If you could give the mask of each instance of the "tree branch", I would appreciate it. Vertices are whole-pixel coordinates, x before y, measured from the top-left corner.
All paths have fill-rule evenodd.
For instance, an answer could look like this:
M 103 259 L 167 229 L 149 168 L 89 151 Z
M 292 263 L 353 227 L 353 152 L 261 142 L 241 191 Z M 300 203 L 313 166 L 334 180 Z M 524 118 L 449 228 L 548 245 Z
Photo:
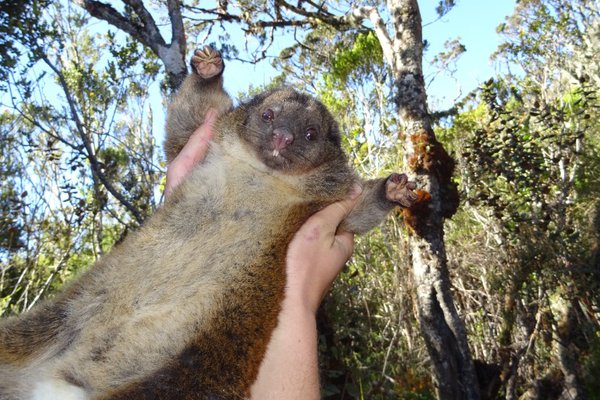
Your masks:
M 167 44 L 161 34 L 152 16 L 144 6 L 142 0 L 122 0 L 132 8 L 142 23 L 134 19 L 124 16 L 111 6 L 96 0 L 74 0 L 78 4 L 87 10 L 92 16 L 106 21 L 117 28 L 125 32 L 155 53 L 164 64 L 167 75 L 168 84 L 172 89 L 176 89 L 188 73 L 185 61 L 185 35 L 180 2 L 176 0 L 168 0 L 169 16 L 171 20 L 173 37 L 171 43 Z
M 166 45 L 166 44 L 160 33 L 152 16 L 147 10 L 141 0 L 123 0 L 126 4 L 130 5 L 135 12 L 143 22 L 143 28 L 140 33 L 145 36 L 149 38 L 153 41 L 158 41 L 158 43 L 154 43 L 154 45 Z
M 275 0 L 276 7 L 282 7 L 291 11 L 306 18 L 306 23 L 313 25 L 315 25 L 317 21 L 324 23 L 342 30 L 350 28 L 351 24 L 343 17 L 338 17 L 328 13 L 324 15 L 323 13 L 318 11 L 316 12 L 309 11 L 303 8 L 292 5 L 283 0 Z
M 73 121 L 75 122 L 77 132 L 82 140 L 85 150 L 86 157 L 90 163 L 93 173 L 102 183 L 105 187 L 126 209 L 130 211 L 138 223 L 142 223 L 143 219 L 141 215 L 137 209 L 120 193 L 116 189 L 102 172 L 100 164 L 94 153 L 89 137 L 87 136 L 76 109 L 75 108 L 75 103 L 72 97 L 63 74 L 44 54 L 41 59 L 56 73 L 67 100 Z
M 391 67 L 392 71 L 396 70 L 396 62 L 393 51 L 393 44 L 379 11 L 374 7 L 359 7 L 352 10 L 352 17 L 356 19 L 355 24 L 360 24 L 364 19 L 368 19 L 374 26 L 375 33 L 380 42 L 383 54 L 389 66 Z
M 251 30 L 256 27 L 261 28 L 274 27 L 278 28 L 292 26 L 292 27 L 308 25 L 312 23 L 307 20 L 296 20 L 274 19 L 269 21 L 265 20 L 260 20 L 252 22 L 244 19 L 242 16 L 229 13 L 225 13 L 221 10 L 217 9 L 209 9 L 197 7 L 185 7 L 193 12 L 211 15 L 215 16 L 215 18 L 207 19 L 202 19 L 189 17 L 185 17 L 191 20 L 206 22 L 220 22 L 224 21 L 229 22 L 235 22 L 246 23 L 249 29 L 245 31 Z
M 184 54 L 186 53 L 186 49 L 185 32 L 182 14 L 180 1 L 176 0 L 168 0 L 167 3 L 169 18 L 171 22 L 172 27 L 172 42 L 178 41 L 177 42 L 180 48 L 181 53 Z
M 165 45 L 164 41 L 158 32 L 156 30 L 157 37 L 151 37 L 145 27 L 124 16 L 111 6 L 96 0 L 75 0 L 77 4 L 78 4 L 89 12 L 92 16 L 105 21 L 119 29 L 127 33 L 137 40 L 157 53 L 158 49 L 157 45 L 160 44 Z

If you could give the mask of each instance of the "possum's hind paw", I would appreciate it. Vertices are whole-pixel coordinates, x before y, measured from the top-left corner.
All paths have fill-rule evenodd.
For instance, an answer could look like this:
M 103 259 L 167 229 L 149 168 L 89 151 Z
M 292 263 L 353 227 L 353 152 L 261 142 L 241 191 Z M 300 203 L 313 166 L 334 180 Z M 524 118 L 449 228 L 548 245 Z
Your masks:
M 220 54 L 218 51 L 209 46 L 206 46 L 202 49 L 196 49 L 191 59 L 192 69 L 201 77 L 205 79 L 210 79 L 218 76 L 224 71 L 224 63 Z
M 385 184 L 386 198 L 391 201 L 398 204 L 403 207 L 408 208 L 412 206 L 417 200 L 417 195 L 414 191 L 416 188 L 416 183 L 408 180 L 407 175 L 403 174 L 393 173 L 388 178 Z

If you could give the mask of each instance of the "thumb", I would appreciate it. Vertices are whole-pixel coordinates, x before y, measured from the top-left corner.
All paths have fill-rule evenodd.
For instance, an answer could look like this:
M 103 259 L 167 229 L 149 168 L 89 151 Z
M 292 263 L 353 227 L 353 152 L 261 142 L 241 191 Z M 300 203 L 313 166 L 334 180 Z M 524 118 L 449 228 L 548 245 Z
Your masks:
M 329 205 L 313 215 L 313 216 L 321 219 L 324 223 L 335 231 L 342 220 L 344 220 L 358 202 L 360 198 L 360 194 L 362 193 L 362 187 L 355 183 L 348 198 Z

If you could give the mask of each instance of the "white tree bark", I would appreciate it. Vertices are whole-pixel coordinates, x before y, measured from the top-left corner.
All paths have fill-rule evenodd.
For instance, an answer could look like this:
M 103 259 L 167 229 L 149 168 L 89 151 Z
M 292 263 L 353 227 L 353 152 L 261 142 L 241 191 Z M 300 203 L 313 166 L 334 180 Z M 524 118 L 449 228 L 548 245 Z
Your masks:
M 386 26 L 376 8 L 364 7 L 354 10 L 353 17 L 367 19 L 371 22 L 383 48 L 384 57 L 396 79 L 396 100 L 406 139 L 407 159 L 419 184 L 432 198 L 427 197 L 419 212 L 406 219 L 416 233 L 409 238 L 421 329 L 426 342 L 437 387 L 437 394 L 439 399 L 480 399 L 479 387 L 468 344 L 465 327 L 456 310 L 452 297 L 444 240 L 443 220 L 454 213 L 457 206 L 456 188 L 450 180 L 453 162 L 436 139 L 431 125 L 422 70 L 422 59 L 423 47 L 420 12 L 416 0 L 387 0 L 387 6 L 391 19 L 390 27 Z M 393 29 L 392 35 L 387 29 Z

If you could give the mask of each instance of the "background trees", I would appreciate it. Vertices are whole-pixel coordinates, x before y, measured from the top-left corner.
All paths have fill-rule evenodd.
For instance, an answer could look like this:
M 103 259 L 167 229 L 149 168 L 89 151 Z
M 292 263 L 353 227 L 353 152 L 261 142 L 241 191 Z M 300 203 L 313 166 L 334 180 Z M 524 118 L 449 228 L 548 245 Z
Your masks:
M 69 3 L 33 1 L 27 5 L 27 13 L 12 15 L 20 9 L 8 7 L 2 15 L 14 28 L 7 34 L 6 47 L 9 60 L 2 65 L 6 76 L 1 123 L 2 136 L 3 194 L 2 236 L 5 240 L 0 254 L 3 264 L 0 287 L 4 313 L 28 310 L 46 292 L 61 285 L 64 281 L 105 252 L 128 228 L 137 226 L 157 204 L 156 191 L 159 178 L 157 148 L 151 128 L 152 119 L 148 113 L 146 89 L 156 76 L 158 68 L 152 58 L 146 61 L 143 48 L 136 43 L 108 32 L 91 32 L 85 12 Z
M 599 231 L 598 53 L 598 6 L 589 0 L 522 0 L 498 31 L 504 41 L 494 57 L 506 70 L 460 100 L 448 113 L 429 114 L 421 68 L 423 45 L 418 5 L 413 1 L 389 1 L 384 5 L 275 1 L 202 3 L 167 0 L 153 3 L 130 0 L 108 4 L 97 1 L 30 1 L 0 6 L 3 34 L 0 50 L 3 94 L 0 122 L 0 214 L 0 306 L 3 313 L 22 312 L 61 286 L 137 225 L 159 204 L 163 166 L 153 116 L 161 92 L 167 96 L 185 74 L 189 49 L 198 41 L 214 42 L 229 57 L 260 63 L 271 61 L 281 74 L 273 81 L 295 84 L 319 96 L 338 116 L 346 134 L 345 144 L 359 170 L 369 176 L 399 169 L 410 169 L 424 190 L 422 207 L 391 220 L 374 234 L 359 239 L 356 255 L 325 304 L 320 323 L 324 398 L 520 398 L 593 398 L 598 391 L 594 379 L 600 369 L 598 309 Z M 450 50 L 436 58 L 442 67 L 466 50 L 458 41 L 449 41 Z M 438 5 L 439 14 L 452 19 L 453 0 Z

